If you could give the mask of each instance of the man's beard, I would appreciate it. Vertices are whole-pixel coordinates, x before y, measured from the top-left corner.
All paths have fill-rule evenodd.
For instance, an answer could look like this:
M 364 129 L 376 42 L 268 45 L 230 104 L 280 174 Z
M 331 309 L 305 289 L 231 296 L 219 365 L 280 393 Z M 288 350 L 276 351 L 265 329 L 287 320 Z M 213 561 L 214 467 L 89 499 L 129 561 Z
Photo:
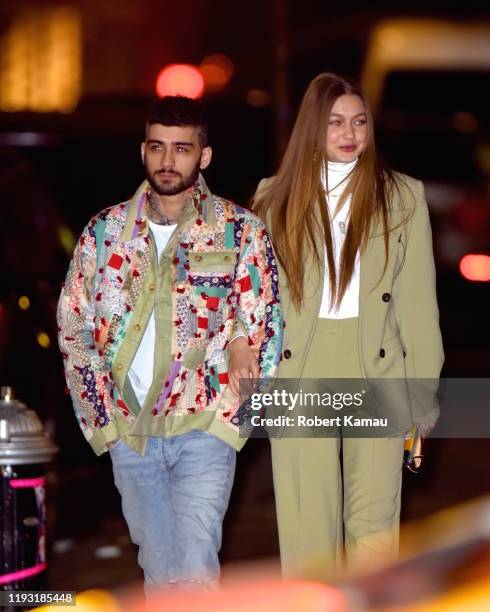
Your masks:
M 175 171 L 167 171 L 166 174 L 173 174 L 181 179 L 175 184 L 161 184 L 157 182 L 156 178 L 161 170 L 153 174 L 151 174 L 145 164 L 147 178 L 152 188 L 158 195 L 167 196 L 176 195 L 186 190 L 194 184 L 199 176 L 200 168 L 200 160 L 198 160 L 195 166 L 190 174 L 184 177 L 179 173 Z

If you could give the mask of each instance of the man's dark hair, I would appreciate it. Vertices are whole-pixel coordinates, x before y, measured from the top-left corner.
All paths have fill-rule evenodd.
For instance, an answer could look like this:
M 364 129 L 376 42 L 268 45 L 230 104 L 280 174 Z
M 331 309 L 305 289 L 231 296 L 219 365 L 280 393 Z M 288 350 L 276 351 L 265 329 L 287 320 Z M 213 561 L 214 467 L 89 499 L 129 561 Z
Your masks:
M 159 100 L 150 113 L 147 122 L 147 126 L 155 124 L 160 124 L 166 126 L 192 126 L 198 128 L 198 137 L 201 148 L 207 147 L 208 141 L 208 121 L 206 109 L 202 102 L 183 96 L 165 96 Z

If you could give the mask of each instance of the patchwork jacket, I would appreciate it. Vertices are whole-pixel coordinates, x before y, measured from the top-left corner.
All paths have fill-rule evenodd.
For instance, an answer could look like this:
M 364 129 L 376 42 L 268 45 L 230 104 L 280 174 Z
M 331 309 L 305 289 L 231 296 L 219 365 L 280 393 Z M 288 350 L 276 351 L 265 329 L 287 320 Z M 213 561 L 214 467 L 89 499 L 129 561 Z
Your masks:
M 81 429 L 95 452 L 100 455 L 115 441 L 121 439 L 143 455 L 147 436 L 172 436 L 194 429 L 208 431 L 239 450 L 246 440 L 239 435 L 244 409 L 228 387 L 227 344 L 237 332 L 245 334 L 258 359 L 262 377 L 274 376 L 279 362 L 282 346 L 283 322 L 278 290 L 278 275 L 271 241 L 263 223 L 253 214 L 233 203 L 211 194 L 201 175 L 187 197 L 183 217 L 158 261 L 146 211 L 149 186 L 145 180 L 132 200 L 104 210 L 91 219 L 78 241 L 58 303 L 59 344 L 63 355 L 66 378 Z M 154 310 L 156 326 L 154 377 L 144 405 L 140 406 L 129 381 L 128 372 L 150 317 Z

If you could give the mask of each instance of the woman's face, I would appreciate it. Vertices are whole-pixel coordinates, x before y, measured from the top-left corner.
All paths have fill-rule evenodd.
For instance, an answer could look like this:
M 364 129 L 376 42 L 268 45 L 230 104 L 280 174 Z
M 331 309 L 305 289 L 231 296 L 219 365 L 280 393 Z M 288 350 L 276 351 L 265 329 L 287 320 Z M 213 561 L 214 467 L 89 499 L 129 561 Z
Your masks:
M 334 104 L 329 119 L 327 131 L 327 156 L 329 161 L 336 162 L 353 162 L 365 150 L 367 143 L 367 117 L 362 99 L 358 95 L 347 94 L 339 97 Z

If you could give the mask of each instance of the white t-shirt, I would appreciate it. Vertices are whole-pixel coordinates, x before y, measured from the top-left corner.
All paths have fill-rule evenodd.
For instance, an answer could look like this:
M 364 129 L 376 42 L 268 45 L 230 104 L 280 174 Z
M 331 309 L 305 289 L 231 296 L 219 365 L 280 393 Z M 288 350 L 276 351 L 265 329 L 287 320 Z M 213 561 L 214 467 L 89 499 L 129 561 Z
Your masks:
M 349 221 L 351 201 L 349 197 L 339 212 L 334 216 L 334 211 L 349 179 L 347 177 L 354 167 L 358 160 L 348 163 L 340 163 L 328 162 L 328 189 L 327 198 L 333 245 L 335 267 L 338 276 L 340 268 L 341 251 L 345 240 L 347 226 Z M 319 314 L 319 318 L 327 318 L 340 319 L 358 317 L 359 313 L 360 265 L 359 252 L 357 255 L 351 279 L 338 309 L 334 307 L 330 310 L 330 292 L 326 248 L 324 253 L 325 261 L 325 271 L 322 300 Z M 322 174 L 322 181 L 326 189 L 324 172 Z
M 153 310 L 144 333 L 129 370 L 128 375 L 136 397 L 140 405 L 143 406 L 147 394 L 153 381 L 154 357 L 155 353 L 155 319 Z M 160 225 L 149 221 L 150 228 L 154 237 L 157 251 L 157 261 L 159 261 L 162 253 L 176 228 L 176 224 L 172 225 Z

